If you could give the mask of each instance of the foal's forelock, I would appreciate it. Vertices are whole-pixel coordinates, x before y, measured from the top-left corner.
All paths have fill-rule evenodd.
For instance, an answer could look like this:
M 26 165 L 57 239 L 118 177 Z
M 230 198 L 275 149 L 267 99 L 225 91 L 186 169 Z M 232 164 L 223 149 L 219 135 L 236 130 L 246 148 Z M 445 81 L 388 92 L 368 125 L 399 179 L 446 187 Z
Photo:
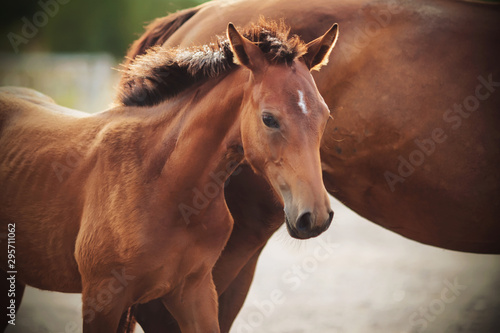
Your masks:
M 187 48 L 172 48 L 168 49 L 161 46 L 153 46 L 143 55 L 138 56 L 122 69 L 124 79 L 119 89 L 119 103 L 128 106 L 152 106 L 176 95 L 190 87 L 195 83 L 227 73 L 238 66 L 234 63 L 230 44 L 226 37 L 218 37 L 217 42 L 197 47 Z M 259 46 L 269 62 L 291 64 L 293 60 L 303 55 L 306 51 L 306 45 L 295 35 L 289 38 L 289 27 L 282 22 L 266 21 L 261 19 L 259 23 L 251 26 L 243 32 L 244 36 Z

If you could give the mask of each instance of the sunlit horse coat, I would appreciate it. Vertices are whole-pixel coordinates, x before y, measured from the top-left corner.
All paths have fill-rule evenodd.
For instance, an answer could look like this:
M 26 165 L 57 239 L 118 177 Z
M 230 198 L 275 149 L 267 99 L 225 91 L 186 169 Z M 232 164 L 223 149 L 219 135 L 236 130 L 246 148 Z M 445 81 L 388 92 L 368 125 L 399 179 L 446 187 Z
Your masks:
M 338 28 L 335 24 L 314 41 L 306 44 L 296 36 L 288 36 L 289 28 L 278 22 L 261 22 L 244 31 L 243 37 L 231 23 L 227 27 L 227 35 L 216 44 L 174 50 L 157 47 L 127 66 L 124 73 L 130 84 L 122 88 L 120 105 L 100 113 L 90 115 L 58 106 L 46 96 L 25 88 L 0 88 L 0 214 L 1 230 L 4 234 L 14 226 L 16 238 L 16 259 L 8 258 L 6 250 L 1 252 L 1 281 L 4 291 L 9 288 L 8 271 L 16 270 L 16 306 L 20 302 L 25 284 L 53 291 L 82 293 L 83 331 L 108 333 L 118 330 L 121 316 L 132 305 L 160 298 L 185 333 L 219 332 L 217 296 L 211 272 L 232 230 L 233 220 L 224 198 L 224 183 L 242 161 L 270 183 L 280 205 L 284 205 L 291 236 L 302 238 L 316 236 L 328 228 L 333 216 L 327 193 L 322 181 L 319 146 L 330 114 L 314 83 L 310 70 L 325 64 L 335 44 Z M 9 300 L 2 297 L 4 310 L 9 306 Z M 206 196 L 200 204 L 199 192 Z M 5 314 L 2 323 L 6 326 Z
M 448 249 L 481 253 L 500 253 L 500 61 L 500 7 L 477 3 L 454 1 L 382 1 L 352 0 L 342 1 L 320 0 L 303 1 L 297 0 L 222 0 L 210 2 L 154 21 L 129 50 L 128 57 L 132 58 L 153 44 L 162 44 L 169 47 L 201 44 L 211 39 L 211 34 L 223 32 L 225 20 L 230 19 L 241 26 L 258 20 L 259 16 L 285 18 L 292 30 L 306 40 L 311 40 L 333 21 L 340 23 L 342 30 L 336 52 L 332 54 L 329 65 L 314 76 L 318 86 L 331 110 L 334 121 L 328 124 L 321 148 L 324 179 L 328 191 L 362 216 L 388 229 L 414 240 Z M 247 170 L 234 177 L 226 190 L 226 200 L 235 219 L 235 227 L 228 244 L 216 266 L 214 277 L 220 297 L 220 319 L 223 331 L 227 332 L 245 298 L 260 251 L 269 237 L 283 222 L 282 208 L 274 206 L 272 196 L 261 195 L 267 184 Z M 151 332 L 169 326 L 169 319 L 163 319 L 158 306 L 151 303 L 137 313 L 143 327 L 151 327 Z

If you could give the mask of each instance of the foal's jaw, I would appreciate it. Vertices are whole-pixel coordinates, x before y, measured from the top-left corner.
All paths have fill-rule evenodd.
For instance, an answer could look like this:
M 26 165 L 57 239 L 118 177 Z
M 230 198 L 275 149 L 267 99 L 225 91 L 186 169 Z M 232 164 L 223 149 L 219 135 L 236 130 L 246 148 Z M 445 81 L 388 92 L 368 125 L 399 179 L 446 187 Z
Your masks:
M 264 172 L 264 176 L 268 179 L 277 196 L 283 204 L 287 229 L 291 237 L 299 239 L 306 239 L 318 236 L 329 228 L 334 214 L 331 208 L 328 194 L 323 183 L 319 162 L 319 158 L 315 161 L 307 163 L 303 157 L 305 166 L 299 176 L 294 167 L 299 167 L 297 162 L 293 167 L 286 162 L 281 165 L 269 164 L 267 168 L 269 172 Z

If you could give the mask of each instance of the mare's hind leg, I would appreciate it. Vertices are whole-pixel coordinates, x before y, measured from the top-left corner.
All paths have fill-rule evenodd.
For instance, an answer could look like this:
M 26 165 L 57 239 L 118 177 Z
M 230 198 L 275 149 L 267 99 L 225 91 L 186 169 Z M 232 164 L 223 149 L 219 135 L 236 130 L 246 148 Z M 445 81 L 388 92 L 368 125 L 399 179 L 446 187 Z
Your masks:
M 1 291 L 3 293 L 2 298 L 2 309 L 8 313 L 2 314 L 1 318 L 0 327 L 1 332 L 5 331 L 10 320 L 14 319 L 21 302 L 25 289 L 25 285 L 16 280 L 15 283 L 11 284 L 12 279 L 8 280 L 11 275 L 0 269 L 0 278 L 1 280 L 0 285 L 2 286 Z M 11 301 L 14 300 L 14 303 Z
M 217 295 L 211 273 L 207 273 L 203 280 L 188 284 L 188 282 L 179 290 L 172 294 L 165 295 L 161 300 L 177 321 L 181 329 L 182 333 L 219 333 Z

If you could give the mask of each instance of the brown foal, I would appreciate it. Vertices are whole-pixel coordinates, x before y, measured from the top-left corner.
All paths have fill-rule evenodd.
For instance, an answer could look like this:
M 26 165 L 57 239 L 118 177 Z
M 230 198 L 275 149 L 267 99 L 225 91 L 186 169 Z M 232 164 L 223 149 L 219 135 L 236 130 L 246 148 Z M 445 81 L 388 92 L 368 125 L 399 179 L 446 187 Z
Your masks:
M 322 178 L 319 151 L 321 139 L 329 117 L 329 111 L 318 91 L 309 71 L 326 63 L 336 40 L 337 24 L 308 45 L 295 36 L 288 38 L 288 28 L 277 22 L 261 22 L 241 34 L 230 24 L 227 28 L 227 38 L 220 38 L 218 43 L 190 49 L 153 48 L 127 66 L 119 106 L 92 116 L 58 106 L 45 96 L 24 88 L 2 88 L 0 100 L 0 180 L 3 190 L 0 194 L 0 220 L 4 229 L 15 224 L 17 241 L 17 282 L 20 290 L 26 285 L 53 291 L 83 293 L 83 332 L 113 332 L 118 329 L 120 318 L 130 306 L 159 298 L 176 320 L 183 332 L 219 332 L 217 297 L 211 272 L 232 231 L 233 221 L 224 197 L 224 185 L 232 172 L 241 165 L 250 168 L 271 184 L 271 190 L 284 208 L 288 230 L 296 238 L 315 237 L 328 228 L 333 216 Z M 6 252 L 2 251 L 2 269 L 8 272 Z

